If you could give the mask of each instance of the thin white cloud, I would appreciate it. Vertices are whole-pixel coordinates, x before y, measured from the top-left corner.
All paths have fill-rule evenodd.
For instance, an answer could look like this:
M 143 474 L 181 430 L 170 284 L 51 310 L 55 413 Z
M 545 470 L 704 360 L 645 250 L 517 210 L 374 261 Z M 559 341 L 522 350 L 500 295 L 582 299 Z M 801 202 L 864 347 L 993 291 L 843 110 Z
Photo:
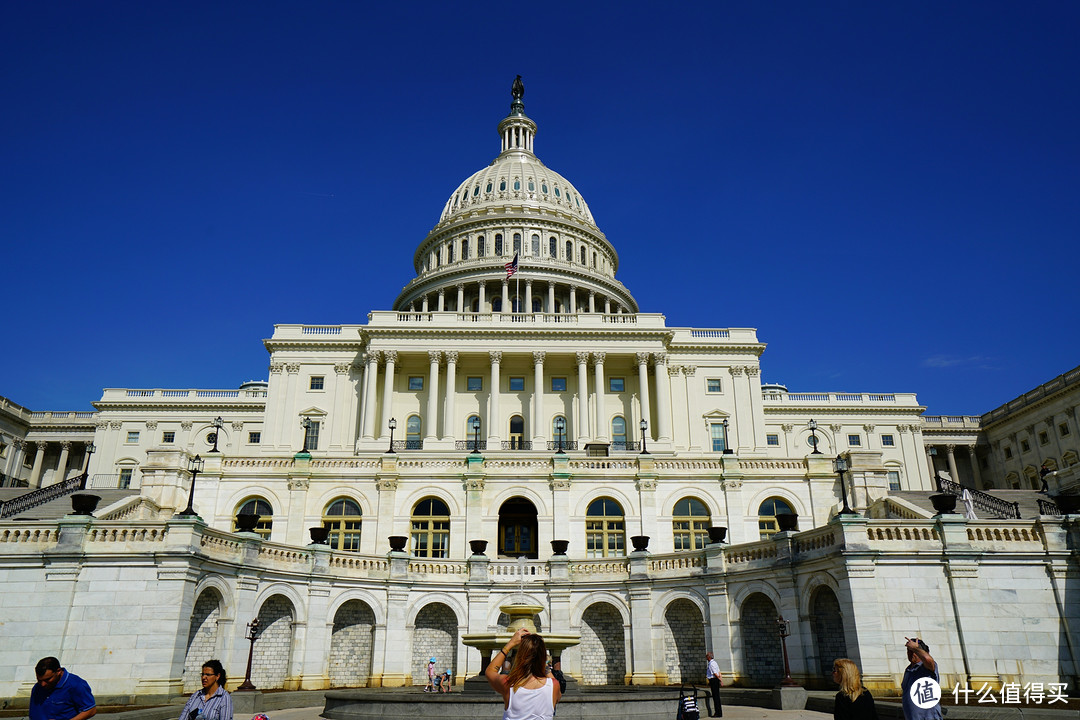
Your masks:
M 934 355 L 924 359 L 922 363 L 924 367 L 935 368 L 972 367 L 978 369 L 994 369 L 993 360 L 985 356 L 977 355 L 975 356 L 963 357 L 952 355 Z

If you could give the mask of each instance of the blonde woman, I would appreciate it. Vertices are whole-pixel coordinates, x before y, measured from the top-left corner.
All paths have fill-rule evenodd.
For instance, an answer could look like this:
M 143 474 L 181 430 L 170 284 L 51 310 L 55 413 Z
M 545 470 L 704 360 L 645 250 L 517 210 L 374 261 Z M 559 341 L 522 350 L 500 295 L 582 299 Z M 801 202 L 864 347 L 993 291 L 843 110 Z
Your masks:
M 840 686 L 840 691 L 836 694 L 833 714 L 835 720 L 879 720 L 872 695 L 862 685 L 860 671 L 854 662 L 846 658 L 834 660 L 832 677 Z
M 523 628 L 517 631 L 506 645 L 492 658 L 484 673 L 492 688 L 504 698 L 503 720 L 553 720 L 555 707 L 561 696 L 560 686 L 547 668 L 547 650 L 542 637 Z M 499 671 L 508 654 L 516 648 L 517 652 L 508 675 L 501 675 Z

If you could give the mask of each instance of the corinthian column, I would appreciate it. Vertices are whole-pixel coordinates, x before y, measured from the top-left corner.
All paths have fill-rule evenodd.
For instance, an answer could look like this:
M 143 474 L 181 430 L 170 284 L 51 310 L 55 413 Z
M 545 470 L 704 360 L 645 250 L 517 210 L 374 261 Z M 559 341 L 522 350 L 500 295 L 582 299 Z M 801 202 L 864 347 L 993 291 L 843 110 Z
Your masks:
M 71 445 L 71 441 L 62 441 L 60 444 L 61 448 L 61 452 L 55 477 L 55 482 L 60 482 L 64 480 L 67 470 Z
M 577 352 L 578 376 L 579 418 L 577 433 L 579 442 L 583 442 L 590 437 L 589 425 L 588 400 L 589 396 L 588 389 L 588 380 L 587 365 L 589 353 L 585 352 Z
M 36 453 L 31 472 L 29 483 L 29 488 L 35 488 L 40 487 L 40 481 L 44 456 L 46 448 L 46 442 L 35 442 L 36 448 Z
M 605 353 L 599 352 L 593 354 L 594 365 L 596 408 L 596 422 L 594 438 L 601 442 L 605 441 L 609 437 L 606 415 L 605 377 L 604 368 Z
M 545 352 L 541 351 L 533 351 L 534 367 L 533 418 L 533 450 L 540 449 L 546 435 L 546 424 L 544 418 L 544 368 Z
M 380 438 L 389 436 L 388 422 L 393 416 L 392 404 L 393 398 L 395 366 L 397 358 L 397 351 L 389 350 L 383 353 L 385 360 L 385 373 L 383 389 L 383 397 L 382 416 L 380 426 Z
M 459 429 L 456 425 L 455 412 L 456 386 L 456 364 L 459 356 L 457 351 L 446 351 L 447 366 L 444 408 L 443 438 L 456 438 Z
M 642 418 L 646 420 L 648 424 L 647 433 L 651 440 L 654 429 L 651 414 L 648 373 L 648 365 L 649 353 L 645 352 L 637 352 L 636 359 L 638 364 L 639 378 L 639 392 Z
M 502 353 L 498 351 L 489 352 L 491 364 L 490 371 L 489 410 L 488 415 L 488 449 L 498 449 L 501 439 L 501 422 L 499 405 L 500 393 L 500 366 Z
M 369 351 L 366 356 L 366 367 L 364 375 L 364 381 L 365 387 L 363 395 L 363 422 L 362 435 L 365 440 L 374 440 L 375 436 L 376 410 L 376 386 L 380 351 Z
M 430 362 L 429 371 L 427 405 L 425 423 L 426 427 L 425 440 L 435 441 L 438 436 L 438 411 L 439 371 L 442 354 L 442 351 L 429 351 L 429 358 Z
M 657 430 L 659 442 L 671 442 L 671 418 L 670 383 L 666 361 L 667 357 L 665 353 L 654 353 L 655 375 L 657 390 Z

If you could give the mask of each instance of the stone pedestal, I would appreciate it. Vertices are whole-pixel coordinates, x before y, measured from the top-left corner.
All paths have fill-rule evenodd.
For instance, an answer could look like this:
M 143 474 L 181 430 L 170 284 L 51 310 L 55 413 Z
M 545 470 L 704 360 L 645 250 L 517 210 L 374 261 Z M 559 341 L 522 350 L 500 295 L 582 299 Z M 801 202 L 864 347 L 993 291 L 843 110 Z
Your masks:
M 772 689 L 771 707 L 774 709 L 785 710 L 799 710 L 806 708 L 807 692 L 804 688 L 795 686 L 779 686 Z

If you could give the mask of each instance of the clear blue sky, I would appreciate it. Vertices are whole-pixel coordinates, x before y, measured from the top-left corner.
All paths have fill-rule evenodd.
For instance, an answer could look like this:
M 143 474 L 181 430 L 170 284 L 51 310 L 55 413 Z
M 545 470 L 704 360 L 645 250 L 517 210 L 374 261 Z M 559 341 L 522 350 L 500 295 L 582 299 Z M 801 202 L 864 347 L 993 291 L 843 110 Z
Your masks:
M 762 377 L 796 391 L 917 392 L 931 414 L 982 413 L 1080 363 L 1077 329 L 1080 210 L 1080 2 L 839 2 L 647 3 L 75 2 L 0 3 L 0 251 L 5 307 L 0 393 L 34 410 L 85 410 L 105 387 L 231 388 L 268 375 L 263 344 L 275 323 L 357 323 L 372 309 L 386 309 L 413 274 L 411 258 L 455 186 L 498 154 L 497 123 L 509 110 L 511 80 L 524 75 L 526 111 L 538 124 L 537 154 L 579 188 L 622 261 L 619 276 L 647 312 L 663 312 L 673 326 L 756 327 L 767 344 Z

